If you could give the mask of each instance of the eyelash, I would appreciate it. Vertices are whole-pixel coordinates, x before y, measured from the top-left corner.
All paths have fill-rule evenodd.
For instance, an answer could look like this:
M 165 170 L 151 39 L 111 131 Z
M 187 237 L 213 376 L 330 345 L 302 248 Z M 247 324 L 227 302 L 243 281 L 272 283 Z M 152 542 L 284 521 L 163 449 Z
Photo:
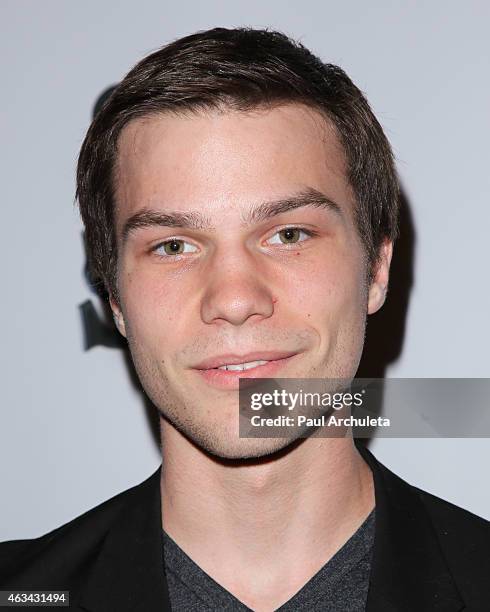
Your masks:
M 308 239 L 293 243 L 283 243 L 282 246 L 286 248 L 290 247 L 295 249 L 302 248 L 304 242 L 313 237 L 318 236 L 318 232 L 299 226 L 287 226 L 276 230 L 269 239 L 283 231 L 290 230 L 298 230 L 308 236 Z M 175 237 L 171 237 L 159 243 L 150 249 L 150 252 L 160 259 L 166 259 L 179 260 L 183 254 L 169 255 L 161 255 L 157 253 L 157 250 L 169 243 L 173 241 L 180 242 L 186 242 L 185 240 Z

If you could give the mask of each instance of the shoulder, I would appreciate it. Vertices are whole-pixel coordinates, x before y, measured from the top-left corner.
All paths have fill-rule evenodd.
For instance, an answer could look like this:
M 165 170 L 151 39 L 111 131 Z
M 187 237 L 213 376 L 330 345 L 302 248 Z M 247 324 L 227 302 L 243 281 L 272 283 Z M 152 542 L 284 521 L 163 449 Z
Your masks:
M 460 598 L 472 610 L 481 609 L 481 602 L 490 602 L 490 586 L 488 579 L 490 572 L 490 522 L 485 519 L 417 487 L 412 485 L 380 463 L 369 450 L 359 445 L 359 451 L 370 467 L 374 475 L 376 506 L 376 524 L 375 547 L 377 541 L 378 565 L 378 587 L 395 591 L 397 587 L 402 590 L 405 598 L 412 597 L 413 610 L 420 592 L 424 590 L 428 602 L 435 597 Z
M 490 522 L 487 520 L 430 493 L 413 486 L 412 488 L 422 502 L 430 519 L 435 533 L 443 551 L 452 566 L 469 567 L 484 564 L 490 572 L 490 557 L 488 552 L 490 548 Z
M 487 541 L 490 536 L 490 522 L 479 516 L 433 494 L 409 483 L 380 462 L 376 458 L 368 449 L 358 445 L 358 450 L 371 468 L 375 479 L 376 493 L 385 492 L 390 500 L 392 509 L 405 514 L 408 518 L 421 516 L 412 510 L 420 506 L 428 517 L 434 531 L 440 538 L 462 543 L 474 540 L 475 545 Z
M 489 521 L 430 493 L 412 485 L 407 485 L 411 490 L 412 494 L 420 501 L 427 518 L 427 523 L 434 536 L 433 553 L 437 547 L 461 596 L 467 604 L 471 603 L 478 609 L 477 605 L 481 605 L 482 601 L 488 602 L 490 595 L 490 586 L 488 580 L 490 573 L 490 525 Z M 421 529 L 419 523 L 415 528 Z
M 413 487 L 425 507 L 441 551 L 447 566 L 465 602 L 472 602 L 475 610 L 483 602 L 488 603 L 490 596 L 490 588 L 488 578 L 490 574 L 490 522 L 449 502 L 417 488 Z
M 58 587 L 73 588 L 85 576 L 93 560 L 97 555 L 111 526 L 128 503 L 155 475 L 147 480 L 116 495 L 63 525 L 37 538 L 13 540 L 0 543 L 0 587 L 7 586 L 11 588 L 29 585 L 33 588 L 37 585 L 47 585 L 55 576 Z
M 484 518 L 407 482 L 383 466 L 379 464 L 389 488 L 396 492 L 396 496 L 401 503 L 400 510 L 405 510 L 409 516 L 422 516 L 419 514 L 410 512 L 408 506 L 413 509 L 415 507 L 410 498 L 422 508 L 432 531 L 446 556 L 452 557 L 464 551 L 485 559 L 485 563 L 489 563 L 488 548 L 490 544 L 490 522 Z M 400 491 L 406 491 L 408 496 L 403 493 Z M 466 563 L 470 560 L 467 556 Z
M 413 486 L 411 487 L 418 495 L 432 519 L 433 523 L 437 526 L 442 536 L 447 536 L 459 539 L 463 542 L 467 540 L 470 535 L 487 538 L 490 536 L 490 521 L 428 492 Z

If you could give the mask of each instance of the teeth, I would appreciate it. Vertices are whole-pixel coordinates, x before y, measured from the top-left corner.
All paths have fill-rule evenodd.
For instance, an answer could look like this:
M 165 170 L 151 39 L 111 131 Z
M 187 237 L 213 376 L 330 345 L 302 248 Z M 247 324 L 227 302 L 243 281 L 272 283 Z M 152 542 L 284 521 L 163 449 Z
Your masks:
M 223 370 L 232 371 L 241 371 L 246 370 L 268 363 L 268 361 L 261 360 L 257 361 L 254 361 L 240 364 L 228 365 L 221 366 L 217 369 Z

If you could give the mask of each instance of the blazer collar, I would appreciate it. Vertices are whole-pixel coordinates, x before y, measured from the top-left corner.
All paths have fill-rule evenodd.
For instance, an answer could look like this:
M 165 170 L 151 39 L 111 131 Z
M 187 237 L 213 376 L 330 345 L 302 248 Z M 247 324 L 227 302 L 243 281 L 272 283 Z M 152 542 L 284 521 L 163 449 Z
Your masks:
M 96 612 L 130 612 L 171 611 L 164 571 L 161 524 L 160 467 L 149 478 L 140 485 L 130 490 L 128 499 L 108 532 L 99 556 L 96 561 L 93 570 L 77 604 L 84 610 Z
M 376 506 L 375 538 L 367 606 L 367 612 L 409 612 L 414 611 L 459 612 L 464 606 L 442 554 L 428 515 L 416 491 L 378 462 L 370 452 L 359 444 L 358 450 L 373 472 Z M 161 527 L 160 467 L 146 481 L 128 492 L 128 499 L 110 529 L 94 568 L 78 602 L 81 609 L 96 612 L 128 611 L 161 612 L 171 609 L 164 569 Z
M 410 611 L 458 612 L 463 609 L 464 605 L 441 551 L 440 546 L 423 503 L 416 490 L 385 467 L 361 444 L 356 444 L 361 455 L 372 470 L 375 490 L 376 516 L 375 537 L 367 605 L 367 612 Z

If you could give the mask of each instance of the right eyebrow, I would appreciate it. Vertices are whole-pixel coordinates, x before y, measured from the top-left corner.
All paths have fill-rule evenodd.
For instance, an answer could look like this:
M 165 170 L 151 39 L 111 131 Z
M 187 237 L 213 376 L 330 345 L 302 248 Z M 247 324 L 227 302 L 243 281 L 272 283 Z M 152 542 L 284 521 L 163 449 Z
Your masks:
M 200 213 L 194 212 L 185 213 L 179 212 L 170 212 L 166 213 L 147 209 L 145 209 L 133 215 L 127 220 L 123 227 L 122 234 L 123 245 L 126 242 L 130 234 L 141 228 L 151 227 L 155 226 L 160 227 L 174 227 L 197 230 L 212 229 L 210 221 Z

